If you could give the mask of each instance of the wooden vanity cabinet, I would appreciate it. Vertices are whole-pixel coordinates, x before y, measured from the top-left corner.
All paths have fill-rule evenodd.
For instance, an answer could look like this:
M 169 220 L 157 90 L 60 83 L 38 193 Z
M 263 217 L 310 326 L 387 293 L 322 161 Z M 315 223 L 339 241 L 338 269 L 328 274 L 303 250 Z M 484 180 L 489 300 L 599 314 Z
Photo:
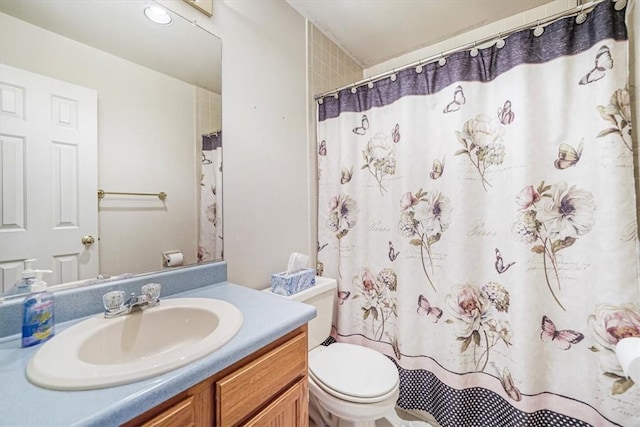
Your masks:
M 243 359 L 233 365 L 159 405 L 123 425 L 123 427 L 141 426 L 148 427 L 194 427 L 217 426 L 221 427 L 234 426 L 293 426 L 308 427 L 307 338 L 307 326 L 304 325 Z

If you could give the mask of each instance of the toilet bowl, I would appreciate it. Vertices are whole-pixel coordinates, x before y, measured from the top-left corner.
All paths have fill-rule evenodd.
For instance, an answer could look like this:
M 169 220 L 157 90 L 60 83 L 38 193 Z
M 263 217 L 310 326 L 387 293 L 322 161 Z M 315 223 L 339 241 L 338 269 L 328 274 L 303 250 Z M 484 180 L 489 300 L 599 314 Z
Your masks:
M 376 351 L 365 347 L 343 343 L 336 343 L 331 345 L 316 347 L 309 352 L 309 388 L 312 399 L 310 403 L 318 406 L 317 411 L 311 410 L 312 416 L 316 411 L 327 425 L 339 426 L 373 426 L 375 422 L 395 407 L 399 394 L 399 379 L 396 367 L 388 358 Z
M 376 421 L 394 408 L 399 395 L 399 375 L 396 367 L 386 356 L 370 348 L 346 343 L 335 343 L 328 346 L 319 345 L 330 335 L 337 285 L 335 280 L 317 276 L 315 286 L 288 297 L 297 301 L 314 305 L 317 311 L 317 317 L 310 322 L 308 328 L 309 333 L 308 376 L 310 397 L 309 408 L 310 417 L 318 427 L 325 425 L 336 427 L 373 427 Z

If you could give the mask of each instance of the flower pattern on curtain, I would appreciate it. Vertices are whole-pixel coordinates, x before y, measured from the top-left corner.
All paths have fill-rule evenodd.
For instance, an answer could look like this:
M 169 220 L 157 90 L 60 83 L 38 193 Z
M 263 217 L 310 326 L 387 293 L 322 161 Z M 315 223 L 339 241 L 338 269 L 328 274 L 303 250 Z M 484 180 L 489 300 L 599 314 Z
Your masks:
M 444 66 L 434 63 L 397 72 L 395 77 L 327 97 L 318 105 L 319 239 L 318 259 L 326 276 L 339 279 L 333 336 L 338 340 L 369 346 L 383 352 L 397 363 L 401 379 L 400 407 L 431 413 L 444 426 L 538 426 L 635 425 L 640 417 L 640 386 L 625 378 L 614 354 L 615 343 L 627 336 L 640 336 L 640 293 L 628 78 L 628 46 L 624 11 L 615 11 L 610 1 L 599 4 L 580 25 L 572 16 L 548 25 L 539 38 L 527 30 L 509 36 L 504 47 L 483 48 L 475 58 L 464 51 L 450 56 Z
M 200 206 L 198 248 L 197 258 L 199 262 L 223 259 L 222 222 L 222 132 L 218 131 L 208 135 L 203 135 L 202 154 L 202 167 L 200 187 Z

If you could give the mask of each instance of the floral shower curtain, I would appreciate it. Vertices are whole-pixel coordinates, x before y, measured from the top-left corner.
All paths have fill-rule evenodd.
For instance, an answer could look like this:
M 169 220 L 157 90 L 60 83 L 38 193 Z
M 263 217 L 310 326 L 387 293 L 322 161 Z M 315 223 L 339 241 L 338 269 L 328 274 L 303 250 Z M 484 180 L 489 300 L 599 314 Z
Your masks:
M 465 51 L 450 56 L 444 65 L 434 63 L 400 71 L 393 77 L 326 98 L 318 106 L 319 235 L 318 258 L 326 276 L 338 278 L 337 315 L 334 324 L 335 339 L 376 348 L 397 362 L 401 380 L 400 408 L 429 412 L 444 426 L 634 426 L 640 418 L 640 386 L 625 378 L 614 354 L 615 343 L 626 336 L 640 336 L 640 299 L 628 77 L 628 45 L 624 11 L 616 11 L 610 1 L 598 4 L 581 24 L 573 16 L 551 23 L 539 37 L 529 30 L 509 35 L 504 46 L 482 49 L 475 58 Z
M 223 259 L 222 218 L 222 139 L 221 130 L 202 136 L 202 167 L 200 187 L 200 218 L 199 223 L 198 262 Z

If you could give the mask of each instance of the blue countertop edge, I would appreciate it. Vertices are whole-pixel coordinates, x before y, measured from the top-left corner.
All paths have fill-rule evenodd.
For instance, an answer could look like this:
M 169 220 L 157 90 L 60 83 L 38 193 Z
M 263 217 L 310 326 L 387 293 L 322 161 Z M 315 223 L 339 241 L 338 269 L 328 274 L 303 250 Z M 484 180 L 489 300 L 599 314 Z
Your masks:
M 186 366 L 146 380 L 120 386 L 88 391 L 56 391 L 44 389 L 31 384 L 25 377 L 26 363 L 39 347 L 20 348 L 20 335 L 8 337 L 0 341 L 0 426 L 94 426 L 119 425 L 130 420 L 170 398 L 220 371 L 307 322 L 315 317 L 315 307 L 274 295 L 233 284 L 226 281 L 175 294 L 170 297 L 190 297 L 215 298 L 231 302 L 243 312 L 243 325 L 235 337 L 220 349 Z M 77 319 L 57 325 L 58 333 L 84 319 Z

